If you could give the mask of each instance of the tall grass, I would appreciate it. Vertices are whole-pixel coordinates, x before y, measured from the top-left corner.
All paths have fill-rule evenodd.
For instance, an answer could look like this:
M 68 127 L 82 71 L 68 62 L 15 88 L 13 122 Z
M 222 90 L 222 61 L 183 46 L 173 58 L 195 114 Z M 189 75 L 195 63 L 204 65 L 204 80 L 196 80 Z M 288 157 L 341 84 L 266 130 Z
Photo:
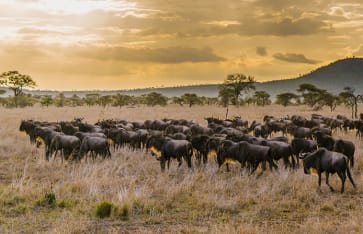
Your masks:
M 345 194 L 332 193 L 323 182 L 321 194 L 317 192 L 317 177 L 305 175 L 301 169 L 294 171 L 286 170 L 281 166 L 278 171 L 272 172 L 268 170 L 260 177 L 250 176 L 239 171 L 239 165 L 232 165 L 232 171 L 227 173 L 223 166 L 220 171 L 212 158 L 206 167 L 196 167 L 191 172 L 184 163 L 181 168 L 177 168 L 177 163 L 172 161 L 170 171 L 161 174 L 158 161 L 143 152 L 132 151 L 125 149 L 114 152 L 110 160 L 100 160 L 77 163 L 63 162 L 58 158 L 49 162 L 44 160 L 44 149 L 30 145 L 29 138 L 18 130 L 21 119 L 31 119 L 51 121 L 71 120 L 75 117 L 84 117 L 86 122 L 93 123 L 101 119 L 124 119 L 132 121 L 143 121 L 147 119 L 175 118 L 193 119 L 205 125 L 204 117 L 211 116 L 223 118 L 226 109 L 218 107 L 188 107 L 170 106 L 166 107 L 104 108 L 97 107 L 53 108 L 0 109 L 0 233 L 116 233 L 124 232 L 137 233 L 155 233 L 159 232 L 180 233 L 312 233 L 361 233 L 362 212 L 363 206 L 362 197 L 362 142 L 352 133 L 336 132 L 334 136 L 354 141 L 356 148 L 356 165 L 352 173 L 359 188 L 355 191 L 347 181 Z M 293 107 L 269 106 L 262 108 L 253 106 L 236 108 L 231 107 L 229 112 L 231 117 L 239 115 L 250 120 L 256 119 L 262 121 L 263 116 L 267 114 L 279 117 L 296 114 L 310 117 L 312 111 L 305 107 Z M 95 215 L 97 207 L 102 201 L 107 201 L 114 205 L 110 218 L 100 219 Z M 41 206 L 39 202 L 47 194 L 54 194 L 56 201 L 54 206 Z M 349 116 L 349 110 L 340 106 L 334 113 L 324 110 L 319 113 L 328 116 L 343 114 Z M 331 177 L 331 183 L 334 188 L 340 189 L 340 181 L 336 175 Z

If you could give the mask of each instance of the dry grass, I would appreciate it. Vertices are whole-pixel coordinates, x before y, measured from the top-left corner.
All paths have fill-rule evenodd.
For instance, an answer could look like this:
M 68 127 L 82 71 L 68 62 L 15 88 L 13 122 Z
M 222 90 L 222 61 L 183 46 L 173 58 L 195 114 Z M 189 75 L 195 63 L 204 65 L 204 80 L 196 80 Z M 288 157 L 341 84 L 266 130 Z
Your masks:
M 339 132 L 334 136 L 354 141 L 356 145 L 356 166 L 353 170 L 353 176 L 359 188 L 355 191 L 347 180 L 345 194 L 331 193 L 326 185 L 322 184 L 322 193 L 316 193 L 317 177 L 304 175 L 301 169 L 295 172 L 281 169 L 277 172 L 266 171 L 258 180 L 255 176 L 240 175 L 238 165 L 234 166 L 231 172 L 218 171 L 213 159 L 205 168 L 196 168 L 192 173 L 184 165 L 178 170 L 175 161 L 168 172 L 161 174 L 159 164 L 154 158 L 141 152 L 131 152 L 125 149 L 113 153 L 112 160 L 76 163 L 61 163 L 59 159 L 49 162 L 45 162 L 43 148 L 37 149 L 29 144 L 29 137 L 17 130 L 21 119 L 32 119 L 52 121 L 70 120 L 76 117 L 85 117 L 86 121 L 92 123 L 100 119 L 113 118 L 141 121 L 146 119 L 175 118 L 193 119 L 203 124 L 205 116 L 224 117 L 225 109 L 217 107 L 170 107 L 110 108 L 103 109 L 98 107 L 58 108 L 1 109 L 0 122 L 0 233 L 169 233 L 362 233 L 363 212 L 362 178 L 363 162 L 362 142 L 354 137 L 354 133 L 346 134 Z M 280 117 L 287 115 L 299 114 L 309 117 L 312 112 L 306 107 L 291 107 L 269 106 L 264 108 L 252 107 L 231 108 L 229 116 L 240 115 L 250 120 L 255 119 L 261 120 L 266 113 Z M 96 208 L 103 200 L 113 203 L 111 218 L 101 219 L 96 217 Z M 349 110 L 341 107 L 334 113 L 324 110 L 319 113 L 330 116 L 340 113 L 349 116 Z M 54 193 L 57 201 L 52 205 L 44 205 L 44 195 Z M 331 184 L 339 191 L 340 182 L 336 175 L 331 177 Z

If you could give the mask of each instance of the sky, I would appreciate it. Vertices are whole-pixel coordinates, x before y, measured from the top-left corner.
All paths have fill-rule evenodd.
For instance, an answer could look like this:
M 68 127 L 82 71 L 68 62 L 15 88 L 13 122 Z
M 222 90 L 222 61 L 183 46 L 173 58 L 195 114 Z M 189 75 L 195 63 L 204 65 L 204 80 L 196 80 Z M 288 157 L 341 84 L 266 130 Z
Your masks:
M 108 90 L 218 83 L 222 83 L 229 73 L 241 73 L 252 76 L 258 81 L 293 78 L 339 59 L 354 56 L 363 56 L 363 5 L 360 0 L 220 0 L 40 0 L 0 0 L 0 72 L 15 70 L 31 76 L 37 82 L 37 89 L 64 90 Z

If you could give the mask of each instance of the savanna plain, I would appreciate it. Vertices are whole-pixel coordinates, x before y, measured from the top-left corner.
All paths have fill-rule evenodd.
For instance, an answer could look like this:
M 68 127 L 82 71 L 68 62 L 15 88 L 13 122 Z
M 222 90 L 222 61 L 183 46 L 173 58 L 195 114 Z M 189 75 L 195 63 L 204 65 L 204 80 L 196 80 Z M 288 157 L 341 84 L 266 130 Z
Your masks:
M 203 125 L 207 124 L 204 118 L 210 116 L 224 118 L 225 108 L 214 106 L 195 106 L 191 108 L 171 105 L 165 107 L 81 107 L 47 108 L 37 107 L 18 109 L 0 109 L 0 233 L 363 233 L 363 140 L 357 139 L 354 132 L 345 133 L 339 130 L 333 133 L 334 137 L 354 141 L 356 148 L 356 163 L 352 171 L 353 177 L 357 185 L 355 190 L 347 180 L 345 192 L 340 194 L 340 181 L 337 175 L 331 176 L 330 183 L 337 191 L 332 193 L 326 185 L 323 177 L 321 192 L 317 192 L 317 176 L 305 175 L 301 166 L 296 170 L 285 169 L 281 162 L 277 171 L 268 170 L 259 177 L 245 173 L 240 174 L 240 165 L 231 165 L 231 172 L 226 172 L 225 167 L 218 168 L 214 158 L 210 158 L 207 166 L 198 166 L 193 160 L 193 171 L 189 170 L 185 163 L 178 169 L 176 161 L 172 161 L 170 169 L 162 173 L 159 162 L 148 153 L 141 151 L 132 151 L 126 148 L 113 151 L 111 159 L 75 162 L 61 162 L 59 157 L 49 162 L 45 160 L 43 147 L 37 148 L 29 143 L 29 137 L 19 130 L 20 121 L 26 119 L 46 121 L 59 121 L 72 120 L 76 117 L 83 117 L 85 122 L 92 123 L 104 119 L 123 119 L 131 121 L 140 121 L 167 118 L 194 120 Z M 327 109 L 316 112 L 305 106 L 285 107 L 274 105 L 264 107 L 244 106 L 238 108 L 230 107 L 229 116 L 241 116 L 251 121 L 255 119 L 261 121 L 264 115 L 272 115 L 276 117 L 298 114 L 310 118 L 312 112 L 332 117 L 340 113 L 350 118 L 350 109 L 340 106 L 332 113 Z M 111 216 L 103 219 L 96 216 L 97 206 L 105 200 L 112 204 Z M 363 111 L 361 106 L 359 112 Z

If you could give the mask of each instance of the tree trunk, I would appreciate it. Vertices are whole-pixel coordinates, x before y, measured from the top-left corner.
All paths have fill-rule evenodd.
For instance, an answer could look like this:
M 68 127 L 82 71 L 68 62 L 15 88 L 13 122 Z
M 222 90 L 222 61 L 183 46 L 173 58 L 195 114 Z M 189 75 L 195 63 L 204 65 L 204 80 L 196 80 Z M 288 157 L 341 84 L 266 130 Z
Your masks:
M 226 112 L 225 119 L 228 119 L 229 105 L 227 104 Z

